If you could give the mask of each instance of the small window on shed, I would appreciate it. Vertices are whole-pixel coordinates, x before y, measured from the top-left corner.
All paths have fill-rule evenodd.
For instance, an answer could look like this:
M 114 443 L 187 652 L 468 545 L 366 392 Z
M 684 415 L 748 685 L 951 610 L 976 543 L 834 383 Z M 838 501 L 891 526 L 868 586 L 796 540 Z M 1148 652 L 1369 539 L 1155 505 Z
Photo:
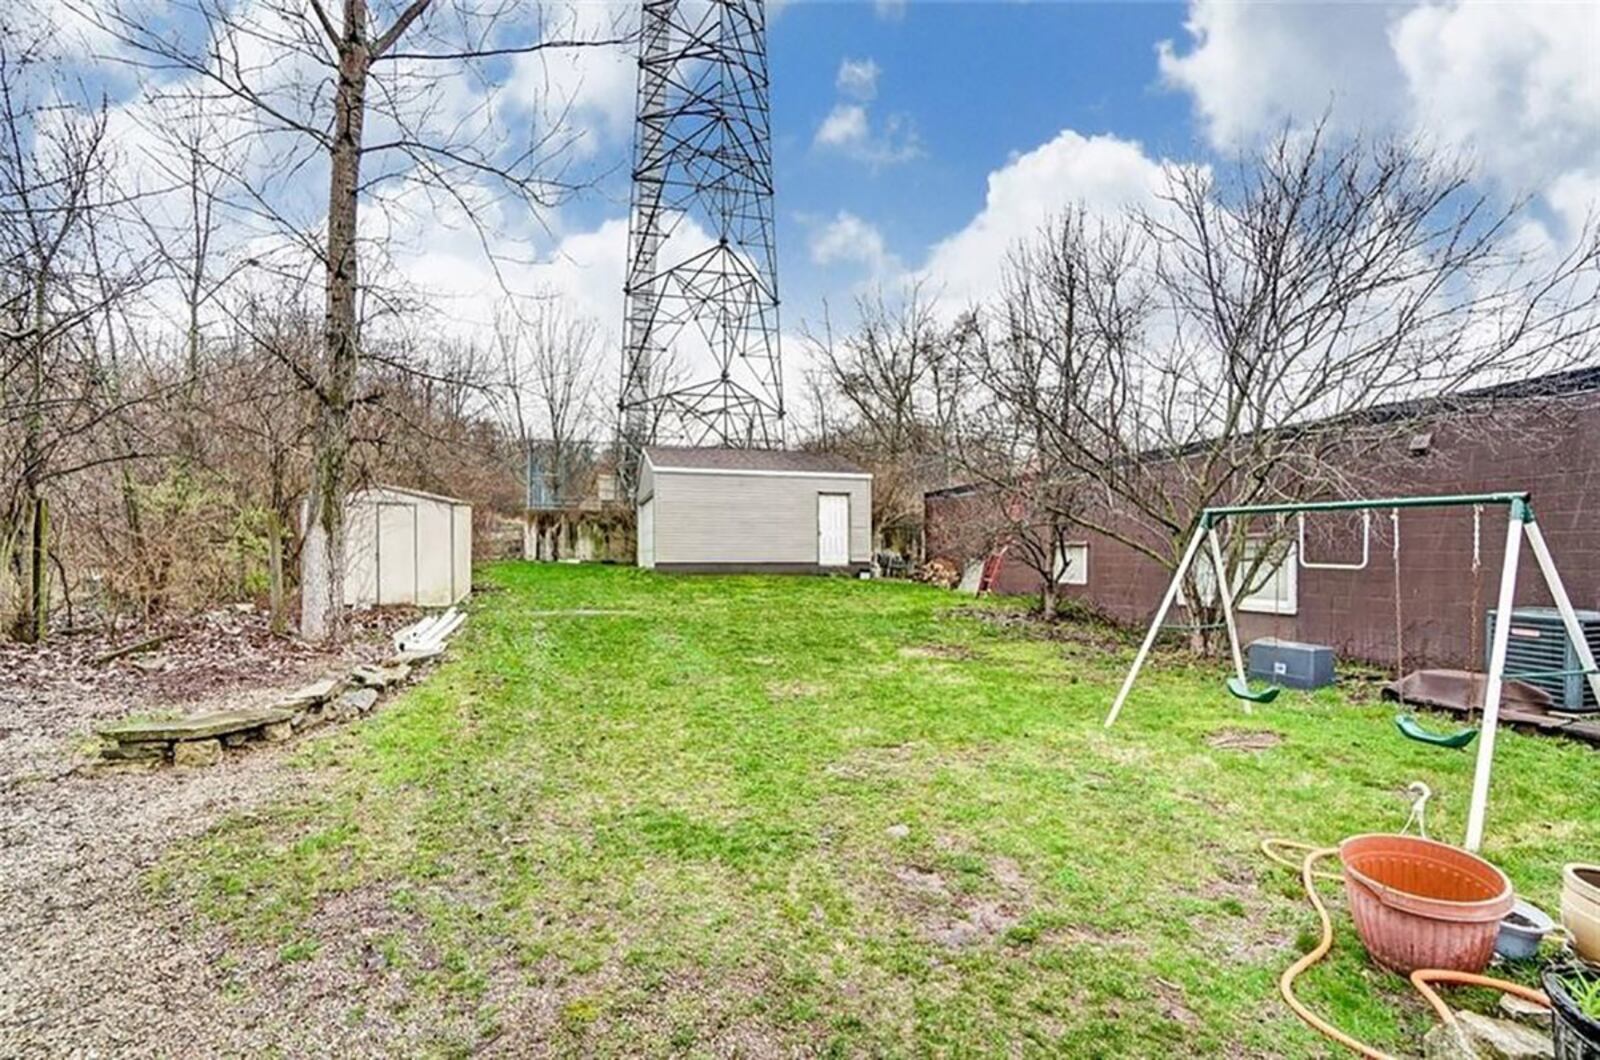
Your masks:
M 1432 432 L 1419 432 L 1410 437 L 1408 447 L 1410 454 L 1414 456 L 1426 455 L 1432 448 Z
M 608 473 L 597 474 L 596 485 L 598 499 L 603 502 L 615 501 L 617 498 L 616 479 L 615 475 Z

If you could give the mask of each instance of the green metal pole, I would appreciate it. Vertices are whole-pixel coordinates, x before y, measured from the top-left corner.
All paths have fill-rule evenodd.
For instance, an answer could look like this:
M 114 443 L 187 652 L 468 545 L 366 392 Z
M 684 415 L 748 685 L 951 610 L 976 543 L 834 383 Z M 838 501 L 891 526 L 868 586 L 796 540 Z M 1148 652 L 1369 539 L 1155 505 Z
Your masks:
M 1297 502 L 1251 505 L 1208 507 L 1202 513 L 1212 519 L 1230 516 L 1311 512 L 1351 511 L 1385 509 L 1487 505 L 1509 505 L 1521 521 L 1532 519 L 1531 494 L 1524 490 L 1474 494 L 1378 498 L 1338 501 Z

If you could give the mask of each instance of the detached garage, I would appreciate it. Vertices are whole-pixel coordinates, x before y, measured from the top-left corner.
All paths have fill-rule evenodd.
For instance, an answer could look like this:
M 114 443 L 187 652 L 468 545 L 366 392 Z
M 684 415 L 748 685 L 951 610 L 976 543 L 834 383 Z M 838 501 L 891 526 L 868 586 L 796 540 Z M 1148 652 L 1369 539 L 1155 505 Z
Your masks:
M 472 508 L 466 501 L 415 490 L 389 486 L 377 486 L 350 493 L 346 505 L 345 603 L 353 607 L 401 604 L 443 607 L 458 602 L 471 592 Z
M 647 447 L 643 452 L 637 496 L 638 564 L 642 567 L 681 572 L 851 573 L 869 569 L 871 557 L 871 475 L 848 460 L 827 454 L 743 449 Z

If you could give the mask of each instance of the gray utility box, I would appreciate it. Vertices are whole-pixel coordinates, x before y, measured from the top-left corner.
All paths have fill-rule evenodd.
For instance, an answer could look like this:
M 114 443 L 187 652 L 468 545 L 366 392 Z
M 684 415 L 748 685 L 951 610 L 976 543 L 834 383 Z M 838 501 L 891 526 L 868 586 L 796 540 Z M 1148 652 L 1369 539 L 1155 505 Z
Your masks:
M 1251 641 L 1248 647 L 1247 669 L 1250 677 L 1263 679 L 1279 686 L 1297 689 L 1313 689 L 1331 685 L 1334 681 L 1334 659 L 1331 647 L 1267 638 Z

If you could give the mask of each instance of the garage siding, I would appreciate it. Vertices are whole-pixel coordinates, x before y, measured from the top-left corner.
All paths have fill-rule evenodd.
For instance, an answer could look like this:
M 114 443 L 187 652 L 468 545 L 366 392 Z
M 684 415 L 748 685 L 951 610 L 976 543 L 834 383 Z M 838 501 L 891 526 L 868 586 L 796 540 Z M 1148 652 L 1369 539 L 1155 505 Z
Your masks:
M 818 496 L 823 493 L 850 494 L 850 563 L 863 564 L 870 562 L 871 540 L 870 479 L 860 478 L 802 475 L 683 472 L 656 468 L 651 477 L 654 499 L 655 562 L 659 565 L 737 565 L 816 564 L 818 556 Z

